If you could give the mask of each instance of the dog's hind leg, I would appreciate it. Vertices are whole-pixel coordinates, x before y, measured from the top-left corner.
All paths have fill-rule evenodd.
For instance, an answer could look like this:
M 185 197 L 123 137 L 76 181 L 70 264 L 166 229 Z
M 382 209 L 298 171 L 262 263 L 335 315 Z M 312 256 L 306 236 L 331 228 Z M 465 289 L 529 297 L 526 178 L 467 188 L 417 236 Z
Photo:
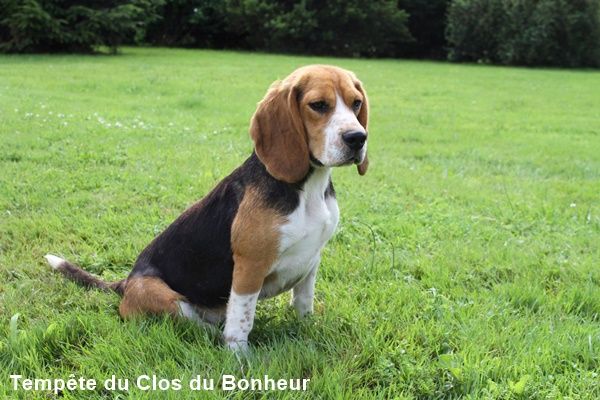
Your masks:
M 123 298 L 119 307 L 119 313 L 125 319 L 139 315 L 148 314 L 169 314 L 177 317 L 180 313 L 178 302 L 185 301 L 185 297 L 172 289 L 161 279 L 157 277 L 145 276 L 129 278 L 124 289 Z
M 178 303 L 180 311 L 179 315 L 195 322 L 201 325 L 215 325 L 225 321 L 226 305 L 218 308 L 207 308 L 191 304 L 186 301 L 179 301 Z
M 142 277 L 135 277 L 128 279 L 124 292 L 123 298 L 119 307 L 120 316 L 125 319 L 139 315 L 150 314 L 167 314 L 176 317 L 183 317 L 200 324 L 204 324 L 208 323 L 213 324 L 219 322 L 220 316 L 224 315 L 224 310 L 199 308 L 189 303 L 184 296 L 173 290 L 161 279 L 157 277 L 144 276 Z

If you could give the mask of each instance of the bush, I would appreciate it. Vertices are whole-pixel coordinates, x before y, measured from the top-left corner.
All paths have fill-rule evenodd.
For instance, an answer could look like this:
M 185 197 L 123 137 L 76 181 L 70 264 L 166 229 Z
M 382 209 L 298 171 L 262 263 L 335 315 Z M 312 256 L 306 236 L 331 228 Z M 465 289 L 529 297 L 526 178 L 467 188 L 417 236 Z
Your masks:
M 446 58 L 446 40 L 445 36 L 446 16 L 449 0 L 399 0 L 398 7 L 404 10 L 409 14 L 408 27 L 410 32 L 415 40 L 403 46 L 403 53 L 408 56 L 415 57 L 442 58 Z
M 379 0 L 368 2 L 357 0 L 336 0 L 324 2 L 315 0 L 290 1 L 282 0 L 225 0 L 221 1 L 199 0 L 167 0 L 160 12 L 164 18 L 148 28 L 148 42 L 158 44 L 263 50 L 285 52 L 338 55 L 383 56 L 397 56 L 401 44 L 412 40 L 407 27 L 407 14 L 398 8 L 396 0 Z
M 287 47 L 296 52 L 308 52 L 318 54 L 328 54 L 348 56 L 400 56 L 402 44 L 409 42 L 412 38 L 407 26 L 408 16 L 405 11 L 399 9 L 396 1 L 381 0 L 377 1 L 345 0 L 335 0 L 324 2 L 315 0 L 313 1 L 302 1 L 293 7 L 291 11 L 274 20 L 267 28 L 275 39 L 272 44 L 273 50 L 281 50 Z
M 447 38 L 450 46 L 449 59 L 460 61 L 479 61 L 520 65 L 543 65 L 569 67 L 600 67 L 600 6 L 597 0 L 454 0 L 450 5 L 448 15 Z
M 225 2 L 220 0 L 166 0 L 158 10 L 159 18 L 148 26 L 146 34 L 146 41 L 156 45 L 177 46 L 218 47 L 216 44 L 227 43 L 226 6 Z
M 0 51 L 11 52 L 92 52 L 98 46 L 108 46 L 114 53 L 118 46 L 124 43 L 134 43 L 143 37 L 145 24 L 157 17 L 154 11 L 161 0 L 106 1 L 96 0 L 82 0 L 70 2 L 58 0 L 0 0 Z

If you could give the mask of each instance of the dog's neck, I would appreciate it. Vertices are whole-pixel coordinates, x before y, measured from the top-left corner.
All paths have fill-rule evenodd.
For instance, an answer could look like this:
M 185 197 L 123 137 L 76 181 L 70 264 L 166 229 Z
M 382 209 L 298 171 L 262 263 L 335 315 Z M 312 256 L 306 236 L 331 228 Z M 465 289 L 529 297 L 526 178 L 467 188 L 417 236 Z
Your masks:
M 331 177 L 331 168 L 322 166 L 318 167 L 312 166 L 307 177 L 302 186 L 302 191 L 308 196 L 323 196 L 329 184 Z

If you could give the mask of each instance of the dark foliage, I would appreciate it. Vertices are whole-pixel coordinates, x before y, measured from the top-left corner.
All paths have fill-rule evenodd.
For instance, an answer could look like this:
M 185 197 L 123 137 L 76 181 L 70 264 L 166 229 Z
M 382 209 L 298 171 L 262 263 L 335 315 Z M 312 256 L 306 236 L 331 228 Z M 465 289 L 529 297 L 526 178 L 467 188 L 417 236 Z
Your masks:
M 92 52 L 100 46 L 105 46 L 115 52 L 119 45 L 144 42 L 153 45 L 252 50 L 323 55 L 378 57 L 447 58 L 454 61 L 471 61 L 518 65 L 544 65 L 570 67 L 600 67 L 600 0 L 343 0 L 14 0 L 0 0 L 0 52 Z
M 600 3 L 596 0 L 454 0 L 449 8 L 448 19 L 447 36 L 450 46 L 449 59 L 460 61 L 478 61 L 518 65 L 544 65 L 568 67 L 586 66 L 591 67 L 600 66 Z
M 406 25 L 407 14 L 398 8 L 396 1 L 382 0 L 367 2 L 356 0 L 335 0 L 326 2 L 313 0 L 292 1 L 280 0 L 226 0 L 222 1 L 190 0 L 167 0 L 161 11 L 163 19 L 150 26 L 147 38 L 152 43 L 167 45 L 177 45 L 222 48 L 254 49 L 270 51 L 338 55 L 383 56 L 397 56 L 401 50 L 401 44 L 411 41 L 411 37 Z
M 447 10 L 450 0 L 398 0 L 398 7 L 406 11 L 409 15 L 408 28 L 415 40 L 403 46 L 403 53 L 407 56 L 414 57 L 437 58 L 446 58 L 446 43 L 445 34 L 446 16 Z
M 106 1 L 98 0 L 79 0 L 75 1 L 59 0 L 0 0 L 0 50 L 7 52 L 91 52 L 98 46 L 106 46 L 114 52 L 122 43 L 135 43 L 143 37 L 145 25 L 157 17 L 154 11 L 161 0 Z

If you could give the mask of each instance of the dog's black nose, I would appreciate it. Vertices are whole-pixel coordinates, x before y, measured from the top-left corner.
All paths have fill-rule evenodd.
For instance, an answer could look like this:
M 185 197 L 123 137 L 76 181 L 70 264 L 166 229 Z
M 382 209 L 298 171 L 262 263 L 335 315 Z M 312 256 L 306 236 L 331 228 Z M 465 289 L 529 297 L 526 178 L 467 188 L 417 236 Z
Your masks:
M 363 147 L 367 137 L 366 133 L 358 131 L 345 132 L 347 133 L 342 134 L 342 138 L 346 145 L 351 149 L 356 151 L 361 149 Z

